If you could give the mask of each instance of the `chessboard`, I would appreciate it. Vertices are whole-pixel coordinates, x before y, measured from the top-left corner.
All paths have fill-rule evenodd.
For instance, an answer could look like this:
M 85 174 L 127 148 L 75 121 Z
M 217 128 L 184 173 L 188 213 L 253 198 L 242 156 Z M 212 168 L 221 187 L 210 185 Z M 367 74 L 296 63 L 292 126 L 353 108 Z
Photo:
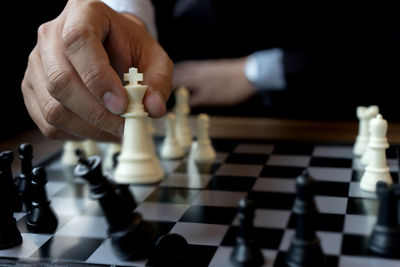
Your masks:
M 229 260 L 239 230 L 238 205 L 239 200 L 246 197 L 254 200 L 256 204 L 254 226 L 265 260 L 265 266 L 285 266 L 285 255 L 294 232 L 295 218 L 292 209 L 295 198 L 295 179 L 305 168 L 315 180 L 316 202 L 319 212 L 316 219 L 317 234 L 321 241 L 323 251 L 327 258 L 327 266 L 400 266 L 400 254 L 395 258 L 381 257 L 368 250 L 367 242 L 377 216 L 378 202 L 375 194 L 362 191 L 358 185 L 364 168 L 359 159 L 352 156 L 353 144 L 299 141 L 250 140 L 238 139 L 212 138 L 212 142 L 218 156 L 212 164 L 191 164 L 187 157 L 179 160 L 160 160 L 166 176 L 159 184 L 129 186 L 138 204 L 136 211 L 142 214 L 143 218 L 154 223 L 165 232 L 178 233 L 189 242 L 190 266 L 231 266 Z M 107 223 L 97 202 L 91 199 L 87 183 L 80 178 L 74 177 L 72 170 L 62 165 L 60 159 L 61 151 L 41 164 L 47 172 L 46 190 L 53 209 L 57 215 L 59 222 L 55 234 L 36 234 L 29 231 L 26 225 L 26 213 L 20 212 L 13 214 L 24 241 L 20 246 L 0 251 L 0 264 L 45 266 L 150 266 L 149 260 L 121 261 L 113 253 L 107 233 Z M 388 164 L 393 181 L 398 184 L 399 163 L 398 146 L 392 146 L 386 151 Z M 160 147 L 162 139 L 156 138 L 156 147 Z

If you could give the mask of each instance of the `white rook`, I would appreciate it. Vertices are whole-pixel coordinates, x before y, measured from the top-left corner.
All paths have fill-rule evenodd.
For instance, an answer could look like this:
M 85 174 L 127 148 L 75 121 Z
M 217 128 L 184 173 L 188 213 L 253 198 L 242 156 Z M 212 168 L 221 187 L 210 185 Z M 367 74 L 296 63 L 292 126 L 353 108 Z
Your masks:
M 148 114 L 144 111 L 144 107 L 142 103 L 147 86 L 138 84 L 143 78 L 141 73 L 137 73 L 137 68 L 130 68 L 128 74 L 124 74 L 124 80 L 130 82 L 125 87 L 129 100 L 129 104 L 126 112 L 120 116 L 125 117 L 125 123 L 123 140 L 121 153 L 118 160 L 118 164 L 114 174 L 114 178 L 117 183 L 132 184 L 143 184 L 159 182 L 162 178 L 162 175 L 155 166 L 160 163 L 155 160 L 153 148 L 149 142 L 149 135 L 147 122 Z
M 388 125 L 386 119 L 385 121 L 379 113 L 375 118 L 371 119 L 370 124 L 371 134 L 369 138 L 368 149 L 369 147 L 369 159 L 368 164 L 363 175 L 361 179 L 360 185 L 361 189 L 366 191 L 375 192 L 376 186 L 377 181 L 383 181 L 388 184 L 392 184 L 392 179 L 390 173 L 389 167 L 387 166 L 386 155 L 386 150 L 389 146 L 386 136 L 387 129 Z

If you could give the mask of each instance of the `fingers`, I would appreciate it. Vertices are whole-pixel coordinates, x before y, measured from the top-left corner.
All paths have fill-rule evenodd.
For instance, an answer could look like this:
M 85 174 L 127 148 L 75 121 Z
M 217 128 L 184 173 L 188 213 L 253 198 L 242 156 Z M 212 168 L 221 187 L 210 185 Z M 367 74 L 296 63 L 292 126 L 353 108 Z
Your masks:
M 50 95 L 47 89 L 48 80 L 41 67 L 42 64 L 40 57 L 35 49 L 31 54 L 28 66 L 22 87 L 25 103 L 32 118 L 44 134 L 49 137 L 55 139 L 65 139 L 88 138 L 96 140 L 114 141 L 118 141 L 119 138 L 92 125 L 78 116 L 51 96 Z M 33 75 L 34 79 L 30 79 Z
M 61 113 L 59 120 L 63 119 L 62 123 L 57 120 L 56 124 L 65 129 L 75 132 L 75 128 L 80 135 L 85 128 L 90 128 L 90 131 L 84 131 L 88 134 L 92 135 L 101 135 L 97 139 L 104 135 L 103 130 L 117 136 L 122 134 L 123 128 L 123 120 L 120 116 L 114 115 L 107 110 L 96 98 L 95 94 L 89 91 L 72 64 L 64 54 L 64 47 L 62 42 L 50 41 L 48 40 L 59 40 L 57 33 L 61 30 L 57 28 L 58 24 L 53 25 L 45 24 L 40 27 L 38 34 L 38 45 L 39 57 L 42 62 L 44 80 L 45 86 L 42 84 L 36 86 L 37 93 L 43 96 L 41 102 L 48 98 L 49 94 L 44 89 L 48 89 L 50 94 L 67 108 L 69 112 Z M 75 113 L 74 120 L 77 124 L 73 123 L 65 124 L 69 121 L 67 115 L 72 111 Z M 50 109 L 60 110 L 64 108 L 59 107 Z M 119 79 L 117 83 L 121 84 Z M 117 98 L 122 100 L 122 97 Z M 81 124 L 86 123 L 86 126 Z M 95 127 L 98 128 L 95 132 Z M 78 116 L 81 118 L 79 121 Z
M 110 64 L 108 56 L 102 44 L 109 31 L 109 21 L 107 17 L 106 11 L 109 11 L 103 3 L 96 1 L 82 2 L 84 1 L 71 1 L 68 8 L 73 9 L 73 12 L 69 12 L 65 19 L 62 30 L 62 40 L 63 50 L 68 60 L 74 68 L 82 81 L 92 94 L 110 110 L 113 114 L 120 114 L 127 108 L 127 98 L 119 77 Z

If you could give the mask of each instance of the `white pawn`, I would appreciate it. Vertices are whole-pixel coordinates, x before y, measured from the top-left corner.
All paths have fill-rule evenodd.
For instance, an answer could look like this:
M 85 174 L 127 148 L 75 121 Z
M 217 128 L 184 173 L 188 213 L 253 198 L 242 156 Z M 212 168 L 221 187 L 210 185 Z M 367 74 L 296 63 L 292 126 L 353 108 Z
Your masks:
M 368 144 L 370 152 L 370 158 L 367 166 L 363 175 L 361 179 L 360 185 L 361 189 L 371 192 L 375 192 L 377 181 L 383 181 L 390 185 L 392 181 L 389 168 L 386 161 L 386 150 L 389 146 L 386 136 L 388 126 L 387 121 L 383 119 L 381 114 L 378 114 L 375 119 L 371 119 L 370 125 L 371 129 L 371 133 Z
M 357 107 L 357 117 L 359 120 L 359 129 L 355 144 L 354 145 L 353 150 L 353 154 L 357 156 L 362 156 L 367 149 L 368 145 L 369 135 L 369 123 L 370 119 L 374 117 L 378 114 L 379 110 L 378 106 L 373 105 L 373 106 L 368 107 L 362 106 Z
M 162 145 L 160 154 L 162 158 L 167 159 L 178 159 L 184 157 L 185 153 L 183 149 L 177 140 L 175 131 L 176 117 L 174 113 L 169 112 L 166 116 L 165 125 L 166 130 L 166 134 Z
M 193 139 L 188 122 L 188 114 L 190 113 L 189 100 L 189 92 L 185 87 L 181 86 L 180 88 L 176 90 L 175 95 L 176 104 L 174 108 L 175 113 L 177 118 L 176 127 L 176 136 L 183 149 L 187 152 L 189 151 Z
M 82 142 L 78 141 L 66 141 L 64 144 L 62 158 L 61 156 L 61 161 L 63 165 L 69 166 L 73 166 L 77 165 L 78 161 L 78 158 L 76 154 L 75 153 L 76 149 L 83 149 Z
M 192 146 L 193 152 L 192 150 L 190 154 L 196 162 L 210 162 L 214 161 L 216 157 L 216 153 L 212 145 L 211 141 L 209 137 L 209 128 L 210 120 L 207 114 L 202 113 L 198 115 L 197 120 L 197 142 Z
M 86 157 L 89 157 L 95 155 L 100 155 L 101 153 L 101 152 L 95 141 L 89 139 L 84 141 L 83 142 L 83 149 L 85 152 Z

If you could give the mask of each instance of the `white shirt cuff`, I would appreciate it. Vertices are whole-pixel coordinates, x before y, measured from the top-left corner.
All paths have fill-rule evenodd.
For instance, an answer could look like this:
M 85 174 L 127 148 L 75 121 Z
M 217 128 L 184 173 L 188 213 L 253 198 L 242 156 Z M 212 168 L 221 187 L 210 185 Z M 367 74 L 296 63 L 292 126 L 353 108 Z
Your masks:
M 256 52 L 252 54 L 247 58 L 245 70 L 246 77 L 251 81 L 258 91 L 277 90 L 283 90 L 286 86 L 286 82 L 284 74 L 283 59 L 283 51 L 278 48 L 273 48 L 275 49 L 270 49 Z
M 113 9 L 118 12 L 124 12 L 132 14 L 136 16 L 142 20 L 147 28 L 148 32 L 153 38 L 157 39 L 157 32 L 155 24 L 155 13 L 154 8 L 150 0 L 101 0 L 106 4 Z

